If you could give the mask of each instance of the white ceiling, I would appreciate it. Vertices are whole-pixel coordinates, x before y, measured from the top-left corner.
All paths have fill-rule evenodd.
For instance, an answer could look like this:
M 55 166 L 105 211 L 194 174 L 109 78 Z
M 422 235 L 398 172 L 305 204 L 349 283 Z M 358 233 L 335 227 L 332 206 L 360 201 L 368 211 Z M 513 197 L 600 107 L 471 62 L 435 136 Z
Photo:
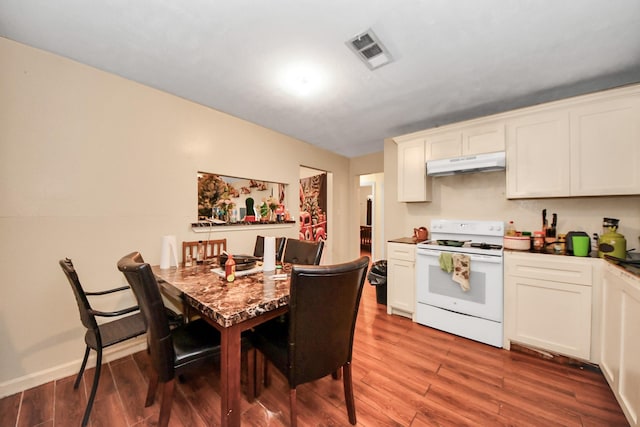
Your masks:
M 40 48 L 194 101 L 349 157 L 382 151 L 384 138 L 448 123 L 640 81 L 640 0 L 166 0 L 0 0 L 0 36 Z M 371 28 L 393 56 L 394 62 L 372 71 L 346 46 L 345 41 Z M 306 96 L 293 95 L 281 85 L 282 75 L 291 67 L 303 64 L 314 66 L 323 82 L 317 93 Z

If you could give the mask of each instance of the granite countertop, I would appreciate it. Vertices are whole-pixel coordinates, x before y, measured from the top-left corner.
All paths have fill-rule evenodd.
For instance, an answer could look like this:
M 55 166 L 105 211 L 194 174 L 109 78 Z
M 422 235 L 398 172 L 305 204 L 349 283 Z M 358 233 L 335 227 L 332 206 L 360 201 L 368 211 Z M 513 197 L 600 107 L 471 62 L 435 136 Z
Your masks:
M 187 303 L 195 308 L 201 313 L 224 327 L 228 327 L 277 308 L 288 305 L 291 265 L 284 265 L 284 271 L 288 276 L 287 280 L 275 280 L 261 272 L 249 275 L 236 277 L 234 282 L 228 283 L 225 278 L 211 271 L 218 265 L 205 264 L 192 267 L 172 267 L 168 269 L 160 269 L 158 265 L 151 267 L 161 286 L 173 294 L 178 293 Z
M 598 255 L 598 251 L 594 251 L 590 252 L 589 256 L 583 257 L 578 257 L 570 255 L 562 254 L 563 255 L 544 253 L 534 252 L 521 250 L 505 249 L 504 252 L 519 253 L 527 253 L 535 255 L 539 255 L 559 257 L 565 257 L 579 259 L 587 259 L 602 260 L 606 262 L 615 266 L 620 269 L 628 272 L 636 277 L 640 277 L 640 266 L 621 263 L 616 262 L 615 260 L 611 260 L 604 258 L 600 258 Z M 640 260 L 640 253 L 628 253 L 628 259 L 633 260 Z
M 604 258 L 611 264 L 615 265 L 619 268 L 628 272 L 637 277 L 640 277 L 640 265 L 636 264 L 619 263 L 614 260 Z M 630 261 L 636 261 L 636 262 L 640 261 L 640 253 L 631 252 L 627 254 L 627 260 Z
M 400 238 L 399 238 L 388 240 L 389 243 L 397 243 L 412 244 L 416 244 L 420 242 L 418 241 L 412 237 L 402 237 Z

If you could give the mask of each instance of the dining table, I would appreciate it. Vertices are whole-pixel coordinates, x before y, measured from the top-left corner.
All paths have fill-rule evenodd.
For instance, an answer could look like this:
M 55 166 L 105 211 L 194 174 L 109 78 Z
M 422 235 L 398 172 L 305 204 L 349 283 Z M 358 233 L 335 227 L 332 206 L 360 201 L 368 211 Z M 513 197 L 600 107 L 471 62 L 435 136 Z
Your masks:
M 221 385 L 221 426 L 239 426 L 241 415 L 241 333 L 282 314 L 288 311 L 291 265 L 285 265 L 277 272 L 264 272 L 259 264 L 251 269 L 236 272 L 235 281 L 227 282 L 223 270 L 216 263 L 211 264 L 201 264 L 189 267 L 173 267 L 162 269 L 158 266 L 151 266 L 162 291 L 172 297 L 181 299 L 186 307 L 196 311 L 205 320 L 221 333 L 220 379 Z

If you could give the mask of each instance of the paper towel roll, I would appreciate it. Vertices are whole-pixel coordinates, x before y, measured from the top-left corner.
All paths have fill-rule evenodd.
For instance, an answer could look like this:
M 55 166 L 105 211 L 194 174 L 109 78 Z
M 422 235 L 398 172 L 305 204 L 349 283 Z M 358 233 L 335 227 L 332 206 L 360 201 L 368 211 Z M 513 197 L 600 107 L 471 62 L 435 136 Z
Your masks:
M 173 235 L 167 235 L 162 237 L 162 245 L 160 263 L 160 269 L 167 269 L 173 266 L 178 266 L 177 255 L 177 250 L 176 237 Z
M 264 239 L 263 262 L 263 271 L 275 271 L 275 258 L 276 254 L 275 245 L 275 237 L 271 236 L 265 236 Z

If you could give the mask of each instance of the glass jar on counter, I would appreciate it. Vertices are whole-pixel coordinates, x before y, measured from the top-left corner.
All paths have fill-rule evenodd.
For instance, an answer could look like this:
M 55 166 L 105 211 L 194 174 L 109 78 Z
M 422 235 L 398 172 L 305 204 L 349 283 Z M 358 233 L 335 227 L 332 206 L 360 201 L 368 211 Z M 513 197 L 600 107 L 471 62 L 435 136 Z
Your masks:
M 566 235 L 564 234 L 558 234 L 557 239 L 554 243 L 554 254 L 559 255 L 565 255 L 566 251 Z
M 532 244 L 532 251 L 535 252 L 542 252 L 544 251 L 545 243 L 545 234 L 541 231 L 535 231 L 534 233 L 533 231 Z

